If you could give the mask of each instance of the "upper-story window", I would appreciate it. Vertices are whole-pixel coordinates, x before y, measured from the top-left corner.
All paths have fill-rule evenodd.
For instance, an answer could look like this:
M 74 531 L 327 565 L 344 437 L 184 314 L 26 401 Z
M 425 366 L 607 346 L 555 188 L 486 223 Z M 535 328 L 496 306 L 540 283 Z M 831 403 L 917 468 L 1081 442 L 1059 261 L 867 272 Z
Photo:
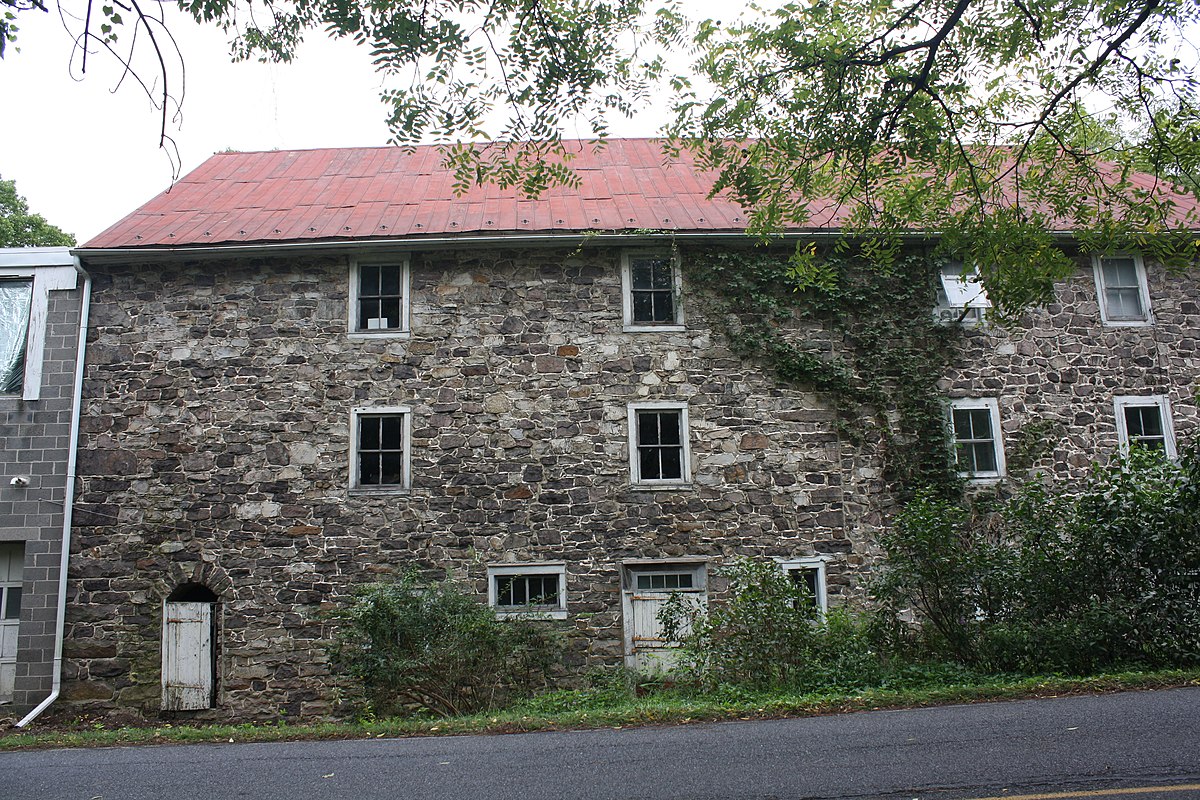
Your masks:
M 683 317 L 680 302 L 681 281 L 677 259 L 668 251 L 630 251 L 622 254 L 622 272 L 624 329 L 628 331 L 683 330 Z
M 350 272 L 350 334 L 364 336 L 406 336 L 409 332 L 409 261 L 405 258 L 388 261 L 361 261 L 353 263 Z
M 1095 278 L 1102 321 L 1107 325 L 1126 326 L 1148 325 L 1152 323 L 1147 279 L 1144 264 L 1140 256 L 1135 254 L 1119 254 L 1110 256 L 1099 256 L 1094 259 Z
M 629 428 L 631 468 L 631 483 L 642 486 L 668 486 L 684 484 L 690 481 L 687 404 L 660 401 L 629 404 Z
M 410 446 L 411 410 L 407 407 L 393 407 L 381 408 L 367 407 L 352 410 L 351 467 L 351 488 L 359 491 L 398 492 L 407 490 L 410 486 Z
M 986 311 L 991 305 L 977 267 L 965 267 L 961 262 L 950 262 L 942 266 L 939 278 L 937 304 L 934 312 L 935 318 L 941 324 L 958 324 L 977 325 L 983 322 Z
M 1127 448 L 1133 443 L 1145 448 L 1162 451 L 1170 458 L 1176 458 L 1176 449 L 1169 401 L 1165 396 L 1159 395 L 1149 396 L 1119 396 L 1114 399 L 1118 436 L 1122 448 Z
M 0 279 L 0 394 L 22 394 L 24 383 L 31 303 L 33 295 L 33 279 Z
M 1003 445 L 1000 432 L 998 401 L 994 398 L 961 398 L 950 401 L 951 427 L 958 471 L 961 476 L 975 480 L 983 480 L 999 478 L 1005 474 L 1005 463 Z

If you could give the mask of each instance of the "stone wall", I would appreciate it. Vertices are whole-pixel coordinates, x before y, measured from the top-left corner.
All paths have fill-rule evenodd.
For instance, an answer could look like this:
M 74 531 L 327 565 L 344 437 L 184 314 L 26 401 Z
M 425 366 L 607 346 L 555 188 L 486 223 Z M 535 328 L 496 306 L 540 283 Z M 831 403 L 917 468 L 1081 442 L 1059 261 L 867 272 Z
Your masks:
M 468 579 L 486 596 L 486 565 L 511 561 L 565 561 L 573 664 L 621 662 L 620 564 L 626 559 L 826 556 L 831 603 L 859 600 L 891 502 L 876 453 L 841 440 L 826 402 L 782 384 L 732 355 L 691 306 L 683 332 L 623 333 L 619 251 L 597 247 L 571 253 L 559 250 L 476 250 L 417 252 L 412 257 L 411 338 L 355 340 L 347 336 L 347 262 L 329 257 L 94 267 L 95 291 L 82 430 L 77 545 L 71 568 L 67 675 L 69 695 L 77 701 L 158 710 L 163 598 L 183 582 L 203 582 L 219 596 L 218 705 L 207 717 L 318 715 L 335 712 L 324 646 L 330 632 L 322 616 L 357 585 L 411 568 Z M 1077 476 L 1091 457 L 1115 446 L 1111 394 L 1117 387 L 1170 392 L 1180 434 L 1194 426 L 1196 283 L 1151 272 L 1154 328 L 1109 330 L 1100 325 L 1090 272 L 1065 284 L 1057 304 L 1012 330 L 982 329 L 964 337 L 959 368 L 945 378 L 948 396 L 999 396 L 1007 446 L 1015 447 L 1029 421 L 1051 418 L 1064 425 L 1063 435 L 1035 466 Z M 641 399 L 688 403 L 693 481 L 688 489 L 649 491 L 630 486 L 626 404 Z M 411 492 L 371 497 L 348 490 L 352 407 L 412 407 Z
M 1127 327 L 1102 325 L 1091 259 L 1081 255 L 1077 275 L 1057 286 L 1055 303 L 1027 315 L 1019 325 L 1006 330 L 993 327 L 966 332 L 957 365 L 942 383 L 949 397 L 998 397 L 1005 445 L 1010 461 L 1023 450 L 1035 456 L 1029 464 L 1014 463 L 1009 474 L 1016 479 L 1039 472 L 1063 479 L 1080 479 L 1094 460 L 1104 460 L 1119 448 L 1114 397 L 1133 395 L 1166 395 L 1170 402 L 1176 437 L 1181 443 L 1193 435 L 1200 421 L 1196 395 L 1200 366 L 1196 337 L 1200 329 L 1200 286 L 1194 274 L 1172 275 L 1156 265 L 1147 265 L 1148 286 L 1154 325 Z
M 840 445 L 830 414 L 816 397 L 778 386 L 753 365 L 736 360 L 693 314 L 683 332 L 623 333 L 618 251 L 593 249 L 580 254 L 548 251 L 417 253 L 412 260 L 412 334 L 408 340 L 360 340 L 347 337 L 347 264 L 340 260 L 228 261 L 105 269 L 96 266 L 92 341 L 89 348 L 80 468 L 78 556 L 73 562 L 68 671 L 73 696 L 157 709 L 161 603 L 174 586 L 194 577 L 221 597 L 219 714 L 321 714 L 330 710 L 321 615 L 355 586 L 411 567 L 471 579 L 486 597 L 486 564 L 509 561 L 565 561 L 570 628 L 585 634 L 574 640 L 573 662 L 619 663 L 622 652 L 619 567 L 624 558 L 827 555 L 831 595 L 854 594 L 865 548 L 844 538 Z M 688 402 L 693 479 L 690 489 L 649 491 L 630 487 L 626 403 L 640 399 Z M 348 491 L 351 408 L 401 405 L 412 407 L 411 490 L 407 495 L 366 496 Z

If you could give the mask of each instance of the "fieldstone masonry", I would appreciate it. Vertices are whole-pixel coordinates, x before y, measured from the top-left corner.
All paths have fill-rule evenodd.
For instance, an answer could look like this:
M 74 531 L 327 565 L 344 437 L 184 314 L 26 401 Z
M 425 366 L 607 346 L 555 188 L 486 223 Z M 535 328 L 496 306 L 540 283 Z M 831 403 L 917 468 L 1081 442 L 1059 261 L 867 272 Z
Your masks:
M 347 335 L 348 262 L 334 257 L 276 257 L 89 267 L 94 277 L 67 636 L 67 695 L 76 702 L 158 711 L 163 599 L 181 583 L 202 583 L 218 595 L 218 707 L 200 715 L 217 718 L 328 715 L 337 711 L 323 646 L 330 633 L 323 616 L 358 585 L 412 568 L 469 579 L 486 598 L 486 565 L 514 561 L 565 561 L 573 664 L 619 664 L 623 653 L 619 571 L 624 559 L 826 556 L 831 603 L 859 601 L 890 504 L 877 455 L 843 442 L 824 399 L 780 384 L 758 366 L 735 358 L 692 306 L 683 332 L 623 333 L 619 250 L 467 249 L 411 253 L 411 335 L 407 338 L 352 338 Z M 1006 443 L 1015 442 L 1030 419 L 1054 419 L 1062 433 L 1036 467 L 1073 476 L 1116 445 L 1113 393 L 1169 393 L 1180 435 L 1196 426 L 1196 281 L 1150 272 L 1156 325 L 1137 329 L 1102 329 L 1090 272 L 1082 271 L 1061 290 L 1058 303 L 1017 329 L 968 332 L 957 369 L 944 380 L 948 396 L 999 396 Z M 687 402 L 693 479 L 690 487 L 651 491 L 630 485 L 626 404 L 644 399 Z M 353 492 L 349 488 L 352 408 L 410 406 L 412 490 L 383 496 Z

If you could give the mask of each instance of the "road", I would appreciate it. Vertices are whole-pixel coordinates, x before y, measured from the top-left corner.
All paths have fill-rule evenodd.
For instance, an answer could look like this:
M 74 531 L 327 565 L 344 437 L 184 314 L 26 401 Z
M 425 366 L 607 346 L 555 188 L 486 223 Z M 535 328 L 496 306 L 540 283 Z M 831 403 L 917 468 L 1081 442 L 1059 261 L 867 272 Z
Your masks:
M 0 754 L 0 797 L 4 800 L 303 800 L 328 798 L 410 800 L 626 800 L 789 800 L 803 798 L 1053 798 L 1084 797 L 1102 800 L 1200 800 L 1200 687 L 1091 697 L 1075 697 L 785 720 L 719 723 L 652 728 L 459 737 L 262 744 L 194 745 L 57 750 Z

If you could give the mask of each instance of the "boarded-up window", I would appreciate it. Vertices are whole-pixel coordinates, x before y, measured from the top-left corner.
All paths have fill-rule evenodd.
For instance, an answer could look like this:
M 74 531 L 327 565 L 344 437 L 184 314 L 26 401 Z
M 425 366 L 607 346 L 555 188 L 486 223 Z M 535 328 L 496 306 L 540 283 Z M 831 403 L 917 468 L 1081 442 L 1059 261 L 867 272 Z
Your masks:
M 214 683 L 213 617 L 214 604 L 209 602 L 169 602 L 164 604 L 162 683 L 162 709 L 176 711 L 206 709 L 212 706 Z

